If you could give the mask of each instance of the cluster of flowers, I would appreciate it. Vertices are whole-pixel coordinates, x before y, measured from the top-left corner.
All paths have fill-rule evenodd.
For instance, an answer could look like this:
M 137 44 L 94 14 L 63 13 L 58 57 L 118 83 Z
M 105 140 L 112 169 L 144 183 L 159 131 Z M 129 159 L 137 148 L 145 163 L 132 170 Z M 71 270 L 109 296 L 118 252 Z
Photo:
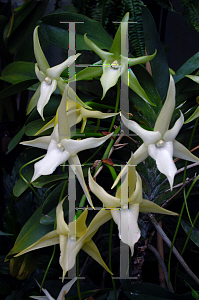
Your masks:
M 50 232 L 33 244 L 16 255 L 18 256 L 33 250 L 57 244 L 60 246 L 60 264 L 63 271 L 63 278 L 68 270 L 74 266 L 77 254 L 82 249 L 112 274 L 102 258 L 92 238 L 100 226 L 112 218 L 117 225 L 120 239 L 130 247 L 132 256 L 134 251 L 134 245 L 140 237 L 140 230 L 137 223 L 139 212 L 147 212 L 174 215 L 178 214 L 162 208 L 151 201 L 143 199 L 141 178 L 137 172 L 135 166 L 150 156 L 156 161 L 158 170 L 167 177 L 172 190 L 175 175 L 177 170 L 173 160 L 173 156 L 198 163 L 199 159 L 175 139 L 184 122 L 183 113 L 170 130 L 169 126 L 175 106 L 175 84 L 171 75 L 166 99 L 158 117 L 153 131 L 147 131 L 135 122 L 127 119 L 121 114 L 121 120 L 128 129 L 135 133 L 142 139 L 143 143 L 131 157 L 116 179 L 112 187 L 113 189 L 121 178 L 122 184 L 117 190 L 114 196 L 107 193 L 93 178 L 89 170 L 88 174 L 90 190 L 98 197 L 103 204 L 103 208 L 95 216 L 87 228 L 86 221 L 88 210 L 84 209 L 81 215 L 74 221 L 67 224 L 64 219 L 63 206 L 63 199 L 56 208 L 56 229 Z M 22 144 L 48 150 L 45 157 L 34 165 L 34 174 L 31 182 L 35 181 L 39 176 L 52 174 L 59 165 L 68 161 L 73 171 L 75 172 L 90 205 L 94 208 L 89 191 L 85 182 L 81 165 L 77 154 L 81 151 L 99 146 L 112 136 L 112 134 L 99 138 L 89 138 L 78 140 L 71 139 L 71 127 L 83 120 L 82 133 L 86 125 L 87 118 L 108 118 L 114 116 L 118 113 L 103 113 L 99 111 L 94 111 L 83 103 L 69 85 L 60 76 L 63 71 L 76 60 L 80 54 L 74 55 L 70 57 L 60 65 L 50 68 L 41 48 L 38 37 L 38 26 L 34 32 L 34 50 L 36 59 L 35 72 L 41 84 L 31 100 L 29 107 L 29 111 L 36 105 L 39 113 L 44 120 L 43 110 L 58 85 L 62 98 L 55 117 L 39 131 L 41 132 L 51 127 L 55 127 L 51 135 L 39 137 L 33 140 L 24 142 Z M 121 55 L 120 31 L 118 31 L 113 42 L 110 52 L 103 51 L 85 36 L 85 43 L 102 58 L 101 77 L 101 82 L 103 89 L 103 98 L 108 90 L 116 84 L 121 75 L 128 73 L 127 84 L 146 101 L 147 96 L 139 84 L 133 72 L 127 67 L 135 64 L 144 63 L 152 59 L 156 55 L 145 56 L 138 58 L 128 58 Z M 54 299 L 43 289 L 46 295 L 43 299 Z M 123 20 L 123 24 L 128 24 L 128 13 Z M 69 285 L 74 284 L 75 278 Z M 42 299 L 35 296 L 34 299 Z M 60 295 L 57 299 L 62 299 Z

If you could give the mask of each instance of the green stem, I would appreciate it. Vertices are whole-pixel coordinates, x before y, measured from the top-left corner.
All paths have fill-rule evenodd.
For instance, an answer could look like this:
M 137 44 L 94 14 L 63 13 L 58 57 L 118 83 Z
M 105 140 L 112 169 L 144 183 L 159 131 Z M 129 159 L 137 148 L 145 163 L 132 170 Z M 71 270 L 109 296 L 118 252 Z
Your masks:
M 43 285 L 44 283 L 49 269 L 54 257 L 56 248 L 56 245 L 54 245 L 53 252 L 51 258 L 49 262 L 46 270 L 44 276 L 42 280 L 40 291 L 40 293 L 43 287 Z
M 21 167 L 19 171 L 20 176 L 22 179 L 31 189 L 42 206 L 43 204 L 36 191 L 32 185 L 33 184 L 30 184 L 27 180 L 22 174 L 22 172 L 23 168 L 24 168 L 28 165 L 37 161 L 45 156 L 46 155 L 41 156 L 31 161 L 30 161 Z
M 98 117 L 97 121 L 97 125 L 95 129 L 94 133 L 97 133 L 99 129 L 100 123 L 100 119 Z

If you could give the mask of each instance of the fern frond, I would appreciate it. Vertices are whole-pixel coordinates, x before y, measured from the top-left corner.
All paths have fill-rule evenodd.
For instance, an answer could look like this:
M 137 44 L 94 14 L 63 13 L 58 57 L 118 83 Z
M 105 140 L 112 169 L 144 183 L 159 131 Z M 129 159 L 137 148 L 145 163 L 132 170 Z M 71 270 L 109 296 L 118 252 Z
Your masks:
M 193 28 L 194 27 L 199 33 L 199 4 L 198 0 L 180 0 L 181 4 L 183 8 L 183 14 L 185 18 L 189 25 Z

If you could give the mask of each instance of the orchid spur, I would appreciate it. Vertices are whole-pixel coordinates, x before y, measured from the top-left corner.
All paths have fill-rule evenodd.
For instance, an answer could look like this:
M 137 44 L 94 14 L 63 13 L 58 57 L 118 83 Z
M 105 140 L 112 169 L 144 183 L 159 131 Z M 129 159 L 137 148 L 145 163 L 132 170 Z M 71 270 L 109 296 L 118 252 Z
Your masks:
M 145 63 L 151 60 L 156 56 L 156 52 L 152 55 L 139 57 L 137 58 L 132 58 L 124 56 L 122 49 L 124 48 L 125 42 L 121 42 L 121 36 L 126 37 L 128 27 L 129 13 L 126 13 L 117 31 L 111 47 L 110 52 L 105 51 L 101 49 L 84 34 L 84 40 L 88 47 L 89 47 L 101 58 L 102 62 L 102 74 L 100 79 L 103 89 L 103 94 L 102 99 L 104 98 L 106 93 L 110 88 L 116 84 L 120 76 L 122 76 L 122 79 L 126 85 L 129 85 L 131 89 L 146 101 L 151 103 L 153 106 L 153 104 L 149 99 L 145 92 L 140 85 L 135 75 L 131 69 L 128 70 L 128 66 L 132 66 L 138 64 Z M 95 64 L 96 66 L 99 64 Z
M 133 257 L 134 249 L 134 244 L 139 240 L 140 236 L 140 230 L 137 223 L 139 212 L 145 212 L 158 213 L 170 215 L 177 215 L 176 213 L 169 211 L 158 206 L 158 205 L 151 201 L 143 199 L 142 194 L 142 183 L 141 179 L 139 175 L 135 169 L 134 156 L 132 152 L 131 157 L 125 168 L 125 172 L 122 172 L 122 181 L 121 185 L 117 190 L 115 196 L 109 194 L 99 185 L 94 181 L 89 170 L 89 185 L 91 190 L 100 200 L 105 208 L 110 210 L 112 216 L 114 221 L 118 225 L 119 236 L 123 243 L 128 244 L 131 250 L 131 254 Z
M 67 100 L 68 86 L 66 86 L 58 111 L 58 123 L 55 127 L 51 136 L 45 136 L 37 138 L 34 140 L 22 142 L 21 144 L 40 148 L 48 150 L 44 158 L 37 162 L 34 166 L 34 174 L 31 181 L 35 181 L 39 177 L 42 175 L 47 175 L 52 174 L 59 165 L 62 164 L 68 160 L 69 164 L 76 175 L 79 181 L 90 204 L 92 206 L 92 201 L 85 182 L 81 165 L 80 161 L 78 157 L 77 153 L 84 150 L 97 147 L 104 143 L 108 138 L 112 136 L 112 133 L 104 137 L 100 138 L 88 138 L 81 140 L 75 140 L 71 139 L 71 135 L 66 113 L 66 104 Z
M 177 171 L 177 169 L 173 161 L 173 156 L 186 160 L 194 162 L 199 163 L 199 158 L 194 155 L 184 146 L 175 139 L 184 123 L 184 117 L 182 113 L 179 119 L 174 124 L 173 128 L 169 129 L 171 118 L 175 108 L 175 84 L 172 76 L 170 76 L 170 81 L 166 99 L 164 104 L 159 114 L 154 127 L 154 131 L 149 131 L 144 129 L 134 121 L 128 120 L 121 113 L 121 118 L 125 126 L 138 135 L 144 142 L 138 149 L 134 154 L 135 160 L 135 164 L 138 164 L 150 156 L 155 160 L 158 170 L 166 176 L 169 182 L 172 191 L 173 185 L 174 177 Z
M 74 277 L 74 278 L 64 285 L 61 290 L 57 298 L 57 300 L 63 300 L 65 299 L 65 295 L 69 292 L 70 289 L 77 279 L 77 277 Z M 42 288 L 43 293 L 44 291 L 45 296 L 30 296 L 30 298 L 38 300 L 55 300 L 49 293 L 46 289 Z M 38 283 L 39 287 L 41 286 Z
M 47 61 L 41 48 L 38 36 L 38 25 L 34 31 L 33 38 L 34 48 L 34 52 L 37 63 L 35 65 L 35 72 L 37 77 L 41 83 L 30 101 L 28 108 L 28 114 L 32 110 L 37 102 L 37 109 L 43 120 L 44 120 L 43 111 L 45 106 L 48 102 L 52 94 L 55 90 L 57 86 L 62 92 L 64 83 L 62 78 L 60 77 L 61 73 L 73 63 L 77 58 L 81 54 L 72 55 L 62 63 L 58 65 L 51 68 L 50 67 Z
M 61 267 L 62 267 L 63 273 L 62 281 L 64 277 L 67 271 L 71 269 L 75 264 L 76 257 L 81 248 L 84 251 L 100 264 L 108 272 L 112 274 L 108 267 L 107 267 L 100 254 L 95 244 L 92 240 L 92 238 L 100 226 L 111 219 L 111 215 L 109 211 L 101 210 L 94 217 L 88 227 L 86 225 L 86 219 L 88 214 L 88 210 L 86 208 L 83 212 L 76 220 L 72 222 L 67 225 L 64 219 L 63 205 L 64 199 L 58 205 L 56 209 L 56 215 L 57 225 L 56 229 L 48 233 L 33 244 L 20 252 L 15 256 L 19 256 L 30 251 L 57 244 L 59 244 L 60 248 L 60 258 L 59 262 Z

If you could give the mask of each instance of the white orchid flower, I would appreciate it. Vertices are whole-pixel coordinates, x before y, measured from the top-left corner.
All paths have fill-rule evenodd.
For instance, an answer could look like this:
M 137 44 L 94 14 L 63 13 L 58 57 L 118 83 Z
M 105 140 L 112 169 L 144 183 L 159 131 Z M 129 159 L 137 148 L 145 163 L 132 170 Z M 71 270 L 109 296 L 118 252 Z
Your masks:
M 51 246 L 52 245 L 59 244 L 60 248 L 60 258 L 59 262 L 61 267 L 63 271 L 63 275 L 62 280 L 64 280 L 64 277 L 67 271 L 73 268 L 75 264 L 77 254 L 81 249 L 84 251 L 100 264 L 106 271 L 112 274 L 111 272 L 103 260 L 95 244 L 92 240 L 92 238 L 100 226 L 102 225 L 111 219 L 111 215 L 109 211 L 102 210 L 97 213 L 87 228 L 86 224 L 86 220 L 88 212 L 87 208 L 84 211 L 78 218 L 78 219 L 72 222 L 68 226 L 64 219 L 63 204 L 63 199 L 58 205 L 56 209 L 56 214 L 57 226 L 56 230 L 50 232 L 41 238 L 36 242 L 22 251 L 17 254 L 16 257 L 28 252 L 45 247 Z
M 137 93 L 141 97 L 146 101 L 152 104 L 145 92 L 140 85 L 135 75 L 131 69 L 127 67 L 138 64 L 145 63 L 151 60 L 156 56 L 156 52 L 152 55 L 135 58 L 130 58 L 125 56 L 121 54 L 121 35 L 126 37 L 129 17 L 129 13 L 126 13 L 117 31 L 111 47 L 110 52 L 105 51 L 101 49 L 84 34 L 84 40 L 88 47 L 92 49 L 102 60 L 102 75 L 100 79 L 103 89 L 103 94 L 102 99 L 104 98 L 106 93 L 110 88 L 116 84 L 120 76 L 123 75 L 122 80 L 124 80 L 125 84 L 129 85 L 131 89 Z
M 41 48 L 38 36 L 38 25 L 34 31 L 33 37 L 34 51 L 35 57 L 37 62 L 35 65 L 35 72 L 37 77 L 41 83 L 31 100 L 28 109 L 28 114 L 32 110 L 37 102 L 37 109 L 43 120 L 44 120 L 43 111 L 45 106 L 48 102 L 52 94 L 55 90 L 57 85 L 62 92 L 63 88 L 63 80 L 60 76 L 62 72 L 72 64 L 77 58 L 81 54 L 72 55 L 62 63 L 58 65 L 51 68 L 50 67 L 47 61 Z
M 65 295 L 67 294 L 74 283 L 76 282 L 77 278 L 78 277 L 74 277 L 74 278 L 64 285 L 61 290 L 57 298 L 57 300 L 63 300 L 65 299 Z M 55 300 L 49 293 L 46 289 L 42 288 L 43 293 L 44 291 L 45 296 L 30 296 L 30 298 L 38 300 Z M 38 283 L 39 287 L 41 286 Z
M 81 100 L 77 95 L 72 88 L 68 87 L 68 94 L 64 93 L 67 98 L 66 107 L 66 114 L 69 125 L 71 127 L 76 124 L 77 124 L 82 121 L 81 133 L 83 133 L 87 122 L 87 119 L 90 118 L 104 119 L 115 116 L 120 113 L 102 113 L 104 112 L 94 110 L 90 107 L 86 105 Z M 41 133 L 50 128 L 55 127 L 58 119 L 58 109 L 56 115 L 56 116 L 41 128 L 35 135 L 37 135 Z
M 121 118 L 125 126 L 138 135 L 144 142 L 138 149 L 134 154 L 135 160 L 135 164 L 138 164 L 150 156 L 155 160 L 158 170 L 162 173 L 167 177 L 170 184 L 171 191 L 173 186 L 174 177 L 177 171 L 177 169 L 173 160 L 173 156 L 186 160 L 194 162 L 199 163 L 199 158 L 193 155 L 187 148 L 177 141 L 175 139 L 184 123 L 184 117 L 182 113 L 179 119 L 174 124 L 173 128 L 169 129 L 171 118 L 175 108 L 175 84 L 172 76 L 170 76 L 170 82 L 166 99 L 164 104 L 156 121 L 155 126 L 153 131 L 149 131 L 144 129 L 134 121 L 128 120 L 121 113 Z
M 142 194 L 142 183 L 141 179 L 139 175 L 135 170 L 134 158 L 133 153 L 130 159 L 125 170 L 122 174 L 122 183 L 116 192 L 115 197 L 109 194 L 99 185 L 94 181 L 89 170 L 89 185 L 91 190 L 102 202 L 105 208 L 110 210 L 112 216 L 114 221 L 118 225 L 119 236 L 123 243 L 128 244 L 131 250 L 131 254 L 133 257 L 134 249 L 134 244 L 139 240 L 140 236 L 140 230 L 137 223 L 139 212 L 144 212 L 158 213 L 172 215 L 177 215 L 177 214 L 162 208 L 153 202 L 148 200 L 143 199 Z
M 40 148 L 48 150 L 44 158 L 37 162 L 34 166 L 34 174 L 31 181 L 35 181 L 39 177 L 42 175 L 47 175 L 52 174 L 59 165 L 62 164 L 68 160 L 69 164 L 76 175 L 81 185 L 88 200 L 90 205 L 93 206 L 88 189 L 85 182 L 81 165 L 80 161 L 78 157 L 77 153 L 84 150 L 94 148 L 99 146 L 112 136 L 112 133 L 106 136 L 99 138 L 88 138 L 81 140 L 75 140 L 71 139 L 70 128 L 68 124 L 66 113 L 66 103 L 67 99 L 68 85 L 64 92 L 58 111 L 58 123 L 55 127 L 51 136 L 46 136 L 37 138 L 34 140 L 22 142 L 21 144 Z

